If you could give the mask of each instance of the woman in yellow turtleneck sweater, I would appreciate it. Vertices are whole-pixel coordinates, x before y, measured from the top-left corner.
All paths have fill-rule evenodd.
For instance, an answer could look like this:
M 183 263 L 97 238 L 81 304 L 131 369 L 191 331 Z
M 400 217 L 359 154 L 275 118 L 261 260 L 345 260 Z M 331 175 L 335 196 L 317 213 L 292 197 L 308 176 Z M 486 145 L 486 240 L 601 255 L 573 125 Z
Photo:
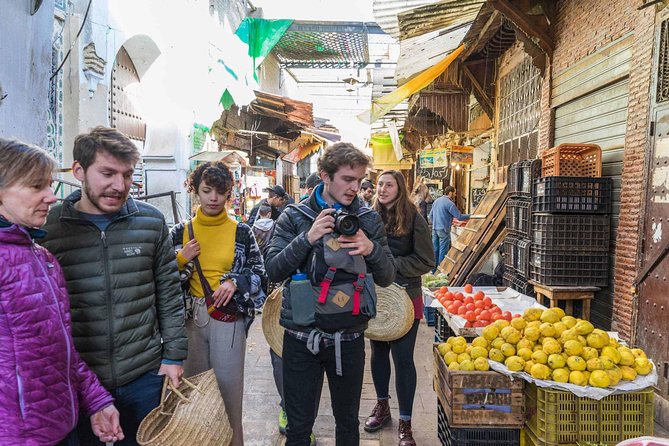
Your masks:
M 246 345 L 246 332 L 255 315 L 255 306 L 261 304 L 265 297 L 262 291 L 266 276 L 261 255 L 250 227 L 229 217 L 225 205 L 230 195 L 234 180 L 230 171 L 223 162 L 213 162 L 200 165 L 189 176 L 186 182 L 187 190 L 196 194 L 200 203 L 192 220 L 194 239 L 190 237 L 186 222 L 172 228 L 172 240 L 177 252 L 177 261 L 183 282 L 187 281 L 190 293 L 193 297 L 192 308 L 187 302 L 188 357 L 184 365 L 185 376 L 190 376 L 213 368 L 224 400 L 234 435 L 232 445 L 243 445 L 242 408 L 244 381 L 244 361 Z M 237 309 L 237 313 L 216 319 L 208 313 L 202 281 L 193 265 L 193 260 L 196 256 L 201 266 L 202 273 L 213 293 L 212 298 L 216 307 L 229 307 L 232 303 Z

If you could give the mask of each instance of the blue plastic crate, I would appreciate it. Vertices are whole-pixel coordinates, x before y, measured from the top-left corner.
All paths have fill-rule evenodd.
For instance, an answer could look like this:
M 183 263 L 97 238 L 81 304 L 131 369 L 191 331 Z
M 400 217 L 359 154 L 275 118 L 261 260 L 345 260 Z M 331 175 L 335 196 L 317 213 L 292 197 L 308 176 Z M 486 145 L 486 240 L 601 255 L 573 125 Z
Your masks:
M 431 327 L 435 325 L 435 315 L 436 311 L 435 308 L 426 306 L 424 308 L 424 317 L 426 321 L 427 325 Z

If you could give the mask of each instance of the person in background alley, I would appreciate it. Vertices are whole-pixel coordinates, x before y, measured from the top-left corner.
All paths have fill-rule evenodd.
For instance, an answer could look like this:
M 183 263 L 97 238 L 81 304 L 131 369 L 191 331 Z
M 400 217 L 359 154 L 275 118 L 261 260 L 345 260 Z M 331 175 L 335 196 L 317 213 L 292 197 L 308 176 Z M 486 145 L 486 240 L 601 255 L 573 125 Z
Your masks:
M 187 192 L 196 194 L 199 204 L 194 217 L 187 222 L 176 225 L 171 232 L 173 244 L 177 250 L 177 262 L 193 298 L 192 317 L 187 318 L 188 344 L 189 356 L 185 363 L 185 373 L 188 377 L 213 368 L 233 431 L 232 446 L 244 445 L 244 438 L 242 421 L 244 382 L 244 366 L 247 331 L 255 316 L 255 305 L 261 306 L 265 296 L 262 290 L 266 277 L 262 257 L 250 227 L 229 217 L 225 207 L 233 185 L 233 175 L 223 161 L 204 163 L 193 170 L 186 181 Z
M 374 186 L 371 180 L 363 180 L 360 187 L 359 197 L 361 201 L 361 206 L 368 207 L 372 207 L 372 200 L 374 196 Z
M 397 270 L 395 283 L 405 288 L 412 301 L 414 309 L 414 322 L 408 333 L 401 338 L 390 342 L 384 342 L 371 340 L 371 372 L 377 396 L 377 403 L 364 425 L 364 429 L 369 432 L 376 432 L 392 419 L 389 404 L 389 387 L 391 368 L 389 356 L 392 352 L 395 374 L 395 384 L 399 406 L 399 446 L 415 446 L 411 424 L 412 410 L 417 381 L 416 370 L 413 358 L 415 343 L 420 320 L 423 314 L 423 306 L 421 276 L 435 268 L 435 258 L 427 223 L 409 198 L 407 188 L 403 174 L 395 169 L 382 172 L 378 179 L 375 202 L 373 208 L 381 215 L 388 237 L 388 242 Z
M 271 240 L 274 231 L 275 221 L 271 219 L 272 210 L 269 205 L 261 205 L 258 212 L 259 218 L 256 219 L 253 225 L 252 230 L 261 253 L 263 257 L 265 256 Z
M 251 210 L 248 217 L 247 224 L 252 227 L 257 217 L 260 206 L 267 205 L 271 207 L 272 211 L 271 217 L 275 222 L 281 213 L 281 209 L 285 206 L 289 198 L 284 188 L 279 185 L 273 187 L 264 189 L 268 194 L 268 198 L 262 200 L 255 206 Z
M 40 242 L 55 255 L 63 267 L 70 297 L 74 342 L 83 359 L 115 398 L 126 439 L 116 445 L 136 445 L 136 433 L 143 418 L 159 404 L 164 374 L 177 386 L 183 373 L 182 362 L 187 356 L 187 343 L 178 271 L 168 229 L 163 214 L 149 204 L 133 200 L 129 195 L 135 165 L 139 159 L 139 153 L 133 142 L 115 129 L 96 127 L 91 132 L 78 135 L 74 142 L 72 174 L 81 182 L 82 188 L 51 209 L 45 227 L 48 233 Z M 72 433 L 82 445 L 99 444 L 88 425 L 80 422 L 77 430 Z
M 422 217 L 426 220 L 428 219 L 428 205 L 431 201 L 428 186 L 421 182 L 416 186 L 413 194 L 411 199 L 415 205 L 419 210 Z
M 306 191 L 304 195 L 300 199 L 300 201 L 304 201 L 304 200 L 309 198 L 313 191 L 316 186 L 322 182 L 322 181 L 318 173 L 314 172 L 307 177 L 305 181 L 305 187 Z
M 432 225 L 432 234 L 433 244 L 436 260 L 435 270 L 440 265 L 450 249 L 451 243 L 451 229 L 453 218 L 462 221 L 466 221 L 471 217 L 467 214 L 461 214 L 453 201 L 455 194 L 455 188 L 452 186 L 447 186 L 444 190 L 444 195 L 435 200 L 428 217 Z
M 284 286 L 281 324 L 285 329 L 283 344 L 283 385 L 286 411 L 288 418 L 286 446 L 308 446 L 315 417 L 313 410 L 324 370 L 327 375 L 336 427 L 336 445 L 358 445 L 360 434 L 358 417 L 365 360 L 363 333 L 369 319 L 375 312 L 372 281 L 381 286 L 389 286 L 395 278 L 395 265 L 388 247 L 383 223 L 378 213 L 368 208 L 363 208 L 357 195 L 370 159 L 350 143 L 337 143 L 326 148 L 318 162 L 318 167 L 323 184 L 317 186 L 307 202 L 289 206 L 279 218 L 266 260 L 269 279 L 277 283 L 289 279 Z M 354 215 L 358 225 L 349 226 L 351 235 L 341 235 L 343 230 L 341 218 L 336 226 L 335 211 L 344 211 Z M 334 233 L 337 225 L 340 234 Z
M 0 273 L 0 370 L 3 382 L 0 388 L 0 445 L 26 444 L 53 445 L 64 439 L 75 426 L 80 413 L 90 418 L 90 425 L 95 435 L 102 441 L 111 442 L 123 439 L 123 432 L 119 425 L 119 414 L 113 404 L 114 399 L 102 386 L 96 376 L 84 363 L 75 349 L 71 331 L 68 296 L 62 270 L 54 256 L 45 249 L 34 244 L 34 239 L 45 235 L 39 228 L 44 224 L 50 207 L 56 200 L 51 188 L 52 176 L 56 163 L 45 150 L 16 141 L 0 139 L 0 257 L 3 263 Z

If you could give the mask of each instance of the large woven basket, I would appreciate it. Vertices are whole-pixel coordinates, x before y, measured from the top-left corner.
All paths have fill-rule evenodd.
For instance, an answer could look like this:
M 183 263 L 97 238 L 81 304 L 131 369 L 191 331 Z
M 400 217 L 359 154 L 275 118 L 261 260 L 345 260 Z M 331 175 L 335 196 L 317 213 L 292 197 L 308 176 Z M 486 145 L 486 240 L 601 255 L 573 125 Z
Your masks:
M 227 446 L 231 443 L 233 434 L 213 369 L 183 380 L 178 389 L 174 390 L 168 383 L 170 379 L 166 378 L 163 387 L 160 406 L 150 412 L 140 425 L 137 436 L 138 443 L 143 446 L 188 446 L 192 445 L 205 446 Z
M 262 325 L 263 333 L 271 349 L 281 358 L 282 354 L 284 328 L 279 323 L 282 304 L 283 287 L 279 285 L 267 298 L 263 307 L 262 318 Z
M 369 321 L 365 336 L 370 339 L 380 341 L 391 341 L 396 340 L 402 337 L 410 330 L 414 320 L 414 310 L 412 302 L 410 298 L 403 287 L 393 284 L 387 287 L 382 287 L 376 286 L 377 302 L 377 316 Z

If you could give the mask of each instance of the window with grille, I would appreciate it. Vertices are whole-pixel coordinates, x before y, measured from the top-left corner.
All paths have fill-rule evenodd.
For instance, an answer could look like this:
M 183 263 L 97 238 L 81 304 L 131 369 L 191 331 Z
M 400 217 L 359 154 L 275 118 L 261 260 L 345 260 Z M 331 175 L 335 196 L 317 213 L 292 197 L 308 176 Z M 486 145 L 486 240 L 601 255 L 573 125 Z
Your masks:
M 500 110 L 498 138 L 498 166 L 505 166 L 517 161 L 536 158 L 538 147 L 538 130 L 540 114 L 541 85 L 542 81 L 540 70 L 532 64 L 532 59 L 525 53 L 523 60 L 507 74 L 499 80 L 500 84 Z
M 669 100 L 669 20 L 666 20 L 661 23 L 660 30 L 660 37 L 658 53 L 658 72 L 657 87 L 656 102 L 659 103 Z

